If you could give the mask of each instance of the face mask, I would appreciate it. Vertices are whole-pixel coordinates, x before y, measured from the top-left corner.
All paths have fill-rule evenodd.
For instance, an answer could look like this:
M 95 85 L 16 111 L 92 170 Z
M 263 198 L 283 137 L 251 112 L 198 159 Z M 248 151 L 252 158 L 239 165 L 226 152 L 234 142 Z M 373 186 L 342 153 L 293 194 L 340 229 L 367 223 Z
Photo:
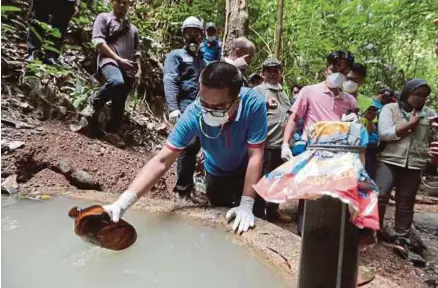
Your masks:
M 190 52 L 195 53 L 199 51 L 199 42 L 197 38 L 198 37 L 191 36 L 193 37 L 185 37 L 184 40 L 187 47 Z
M 199 48 L 199 45 L 194 43 L 190 43 L 188 46 L 189 50 L 194 53 L 198 52 Z
M 244 71 L 247 67 L 248 65 L 244 57 L 239 57 L 241 58 L 237 58 L 234 62 L 234 66 L 235 66 L 240 70 Z
M 218 127 L 224 125 L 229 119 L 228 114 L 225 113 L 225 115 L 221 117 L 217 117 L 210 114 L 212 113 L 203 113 L 202 116 L 205 123 L 209 126 L 214 127 Z
M 342 84 L 343 90 L 344 92 L 349 93 L 353 93 L 357 90 L 358 86 L 358 84 L 356 82 L 349 80 L 347 81 L 346 81 Z
M 341 87 L 341 86 L 345 80 L 345 76 L 342 74 L 338 72 L 336 73 L 334 73 L 327 75 L 326 79 L 327 85 L 330 88 L 337 88 Z
M 212 42 L 216 40 L 216 36 L 208 36 L 206 37 L 208 42 Z

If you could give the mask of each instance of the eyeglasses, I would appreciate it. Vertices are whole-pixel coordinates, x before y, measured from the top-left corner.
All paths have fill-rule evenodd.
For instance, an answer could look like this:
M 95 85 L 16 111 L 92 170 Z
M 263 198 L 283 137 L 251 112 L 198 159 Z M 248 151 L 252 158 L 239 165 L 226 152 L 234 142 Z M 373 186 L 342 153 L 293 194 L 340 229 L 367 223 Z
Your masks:
M 201 106 L 201 113 L 204 114 L 210 114 L 215 117 L 224 117 L 227 112 L 231 107 L 239 98 L 238 96 L 237 98 L 232 101 L 228 106 L 226 109 L 220 111 L 211 109 L 208 109 L 202 106 L 202 102 L 200 102 Z M 199 98 L 199 95 L 198 96 Z

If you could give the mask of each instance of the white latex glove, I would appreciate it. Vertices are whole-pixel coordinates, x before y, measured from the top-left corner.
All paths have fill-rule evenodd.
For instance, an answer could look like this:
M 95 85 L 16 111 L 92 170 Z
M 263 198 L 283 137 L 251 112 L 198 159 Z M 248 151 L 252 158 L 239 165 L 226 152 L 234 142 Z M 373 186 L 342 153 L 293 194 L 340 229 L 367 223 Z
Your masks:
M 240 205 L 229 210 L 226 215 L 226 219 L 229 220 L 235 218 L 233 226 L 234 233 L 238 227 L 238 233 L 247 232 L 250 227 L 254 227 L 254 223 L 255 221 L 254 216 L 252 212 L 255 200 L 253 198 L 242 195 Z
M 288 144 L 282 144 L 281 149 L 281 156 L 282 160 L 287 161 L 293 158 L 293 155 L 291 150 Z
M 175 124 L 181 115 L 181 114 L 180 110 L 175 110 L 170 113 L 169 114 L 169 119 L 170 123 Z
M 348 114 L 343 114 L 341 120 L 343 122 L 350 122 L 355 123 L 359 122 L 359 120 L 358 116 L 354 113 L 349 113 L 351 114 L 346 115 Z
M 126 211 L 128 209 L 137 201 L 137 196 L 135 192 L 129 191 L 125 191 L 119 198 L 119 199 L 112 204 L 103 206 L 103 208 L 108 214 L 113 222 L 117 223 L 123 216 L 123 215 Z

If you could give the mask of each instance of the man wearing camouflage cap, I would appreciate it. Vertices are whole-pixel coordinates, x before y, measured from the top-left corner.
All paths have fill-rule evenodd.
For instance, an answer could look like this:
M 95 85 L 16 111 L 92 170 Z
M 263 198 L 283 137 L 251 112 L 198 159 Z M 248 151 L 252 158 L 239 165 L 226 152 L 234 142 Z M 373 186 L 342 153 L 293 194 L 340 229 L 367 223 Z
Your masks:
M 268 136 L 264 156 L 264 174 L 271 172 L 283 163 L 281 156 L 281 147 L 283 138 L 284 128 L 288 120 L 288 111 L 290 108 L 290 99 L 283 89 L 280 83 L 282 75 L 282 69 L 281 62 L 275 58 L 271 57 L 264 60 L 262 71 L 264 82 L 253 89 L 265 96 L 268 108 Z M 280 213 L 279 208 L 279 204 L 273 203 L 266 203 L 266 215 L 268 221 L 291 222 L 291 218 L 287 215 Z

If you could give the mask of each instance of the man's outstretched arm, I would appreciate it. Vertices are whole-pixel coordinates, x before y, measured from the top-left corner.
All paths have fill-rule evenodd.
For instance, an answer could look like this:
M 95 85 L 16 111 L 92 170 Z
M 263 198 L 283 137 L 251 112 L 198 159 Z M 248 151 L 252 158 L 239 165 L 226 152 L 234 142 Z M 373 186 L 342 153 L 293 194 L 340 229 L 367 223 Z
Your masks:
M 118 222 L 125 212 L 142 196 L 152 188 L 152 187 L 165 173 L 169 169 L 180 153 L 179 151 L 173 151 L 165 146 L 161 151 L 157 154 L 142 168 L 128 188 L 119 198 L 117 201 L 110 205 L 103 206 L 104 210 L 108 213 L 113 222 Z
M 166 147 L 163 147 L 150 161 L 146 163 L 129 186 L 127 190 L 130 191 L 135 192 L 138 199 L 142 196 L 152 188 L 152 187 L 170 168 L 180 153 L 179 151 L 173 151 Z

